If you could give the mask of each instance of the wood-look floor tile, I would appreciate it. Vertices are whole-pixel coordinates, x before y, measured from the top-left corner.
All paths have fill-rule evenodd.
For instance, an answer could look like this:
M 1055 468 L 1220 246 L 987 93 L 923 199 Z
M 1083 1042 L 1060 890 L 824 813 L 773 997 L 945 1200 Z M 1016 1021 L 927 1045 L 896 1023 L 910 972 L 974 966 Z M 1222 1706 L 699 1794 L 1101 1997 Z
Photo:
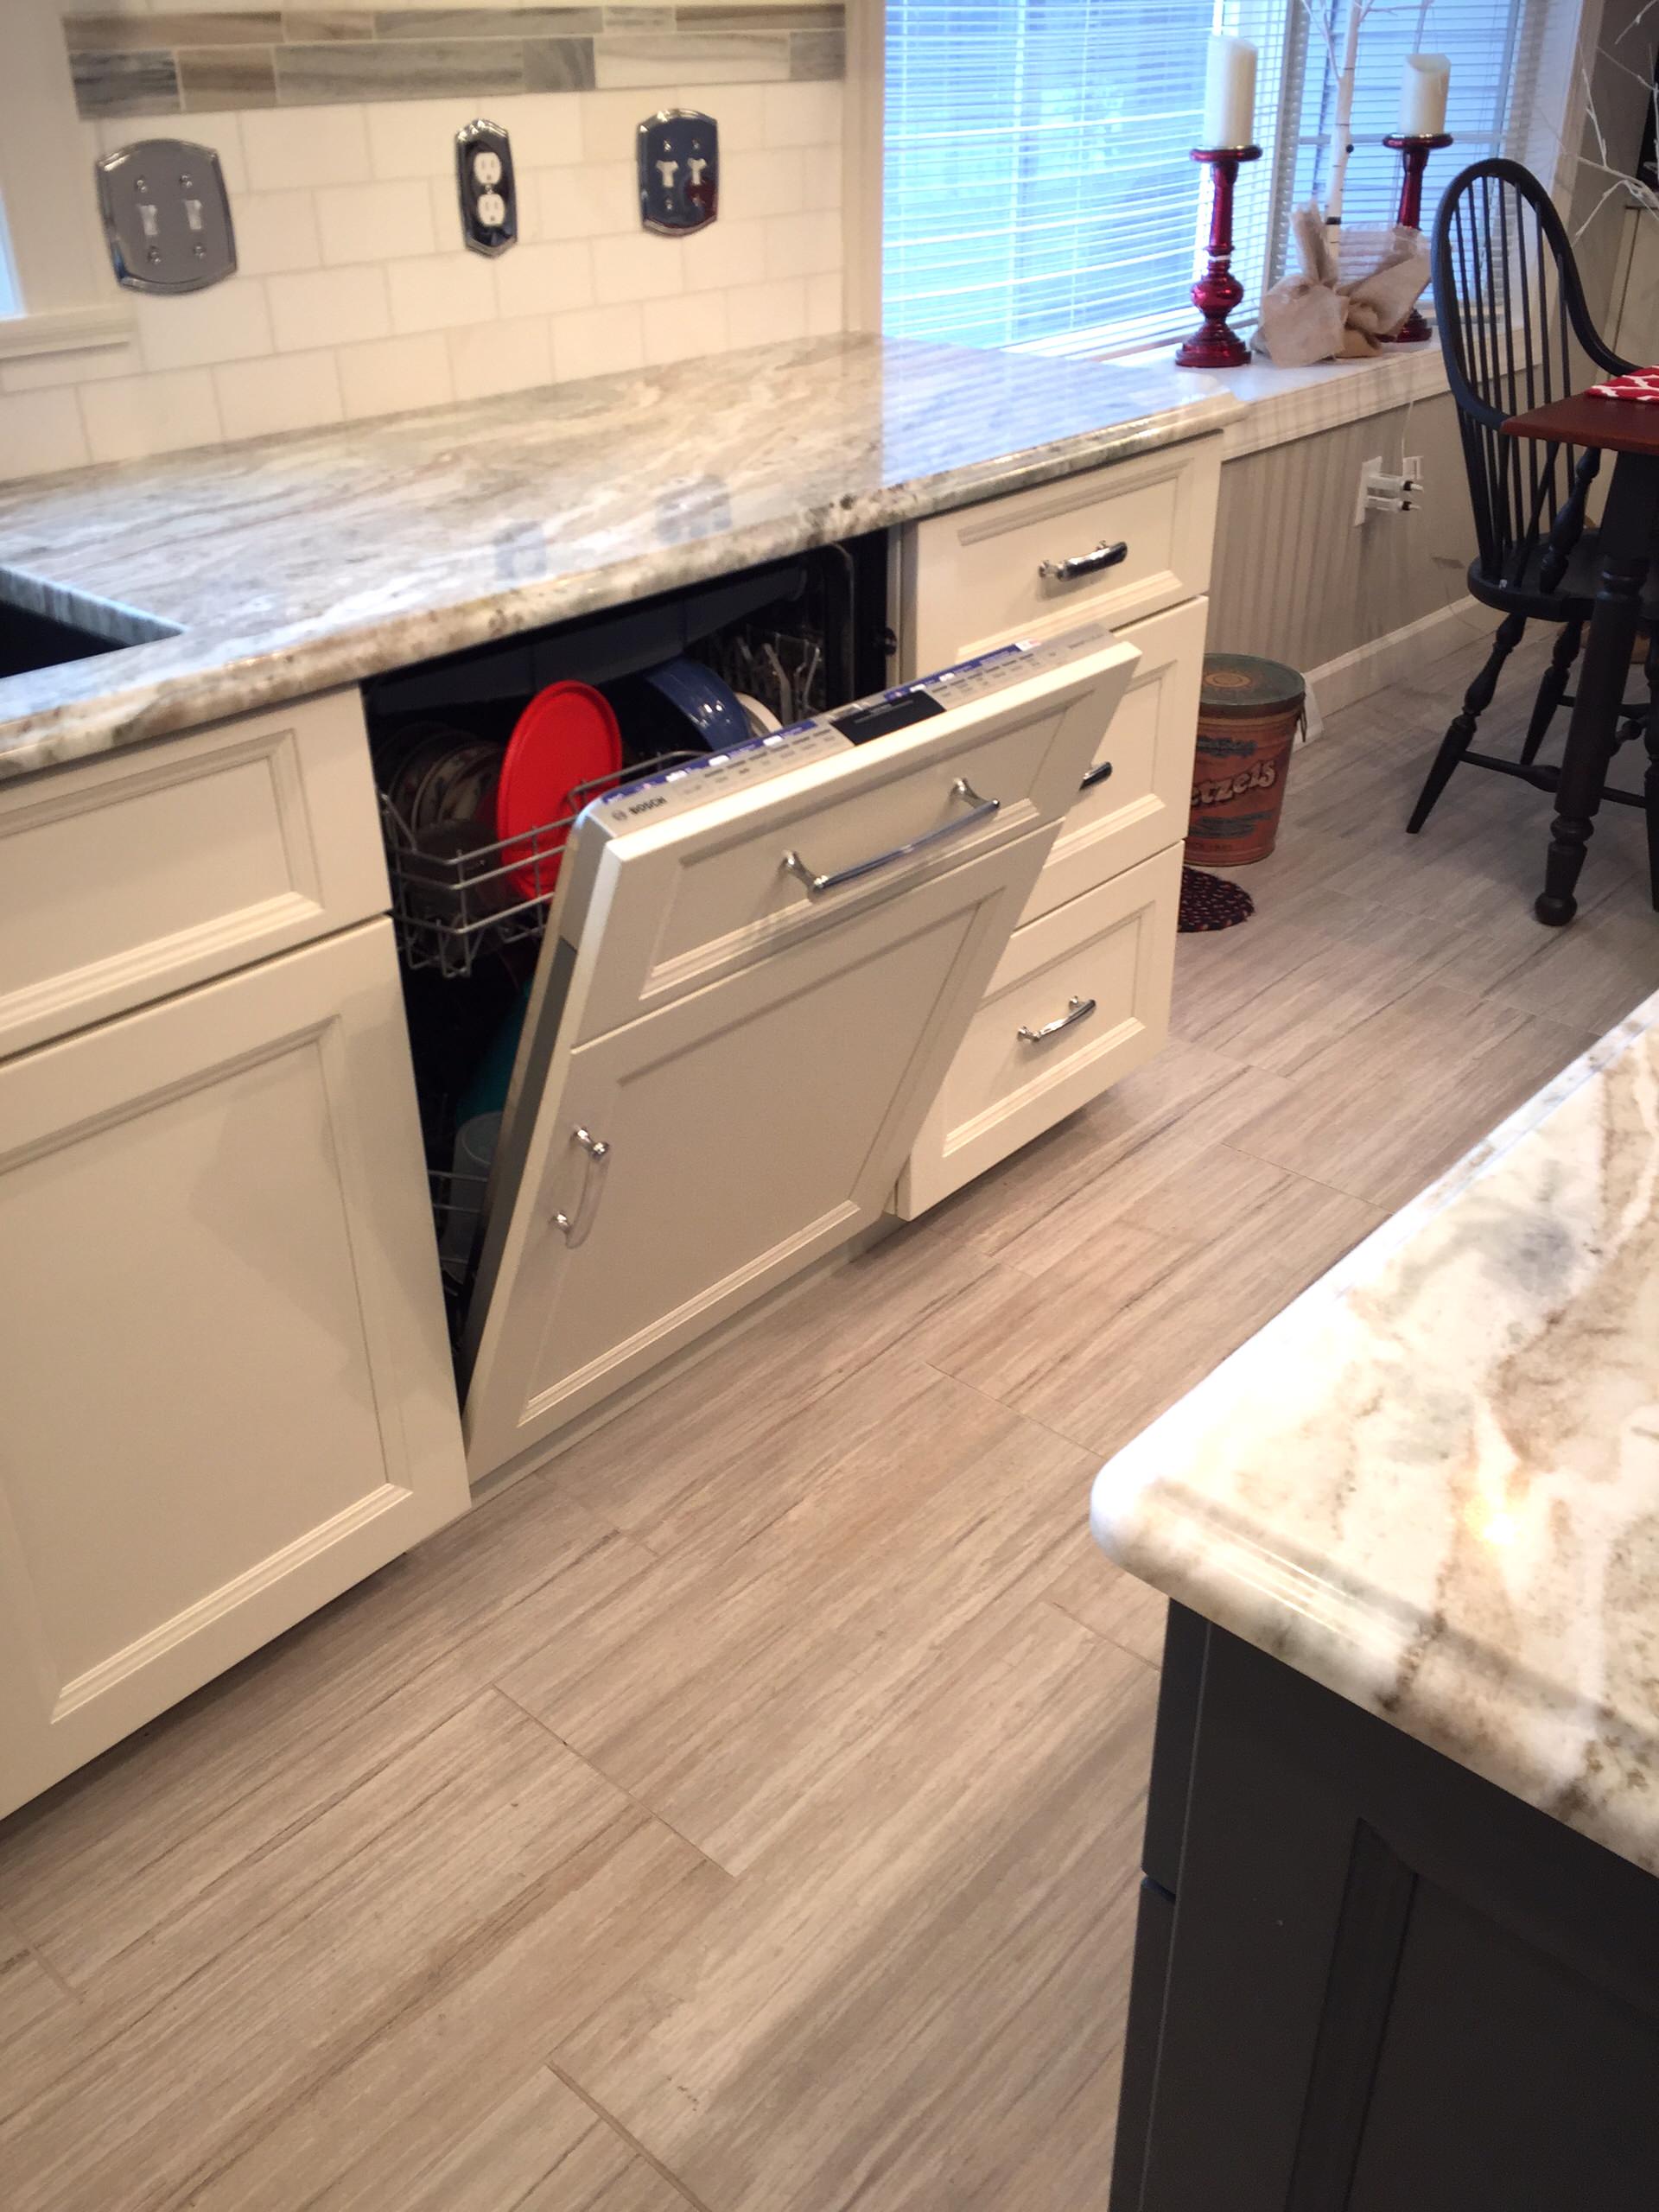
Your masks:
M 989 1256 L 1011 1251 L 1041 1225 L 1058 1224 L 1078 1205 L 1096 1205 L 1108 1189 L 1149 1171 L 1152 1160 L 1191 1145 L 1201 1127 L 1256 1111 L 1271 1101 L 1268 1085 L 1231 1058 L 1176 1038 L 1147 1065 L 1085 1108 L 944 1201 L 926 1217 L 927 1233 L 969 1243 Z
M 0 2169 L 11 2175 L 7 2212 L 49 2212 L 195 2200 L 234 2153 L 266 2131 L 283 2107 L 327 2081 L 429 1993 L 435 1979 L 497 1948 L 529 1900 L 558 1882 L 563 1863 L 611 1830 L 619 1839 L 646 1817 L 530 1718 L 488 1691 L 365 1785 L 399 1812 L 392 1825 L 181 1989 L 162 1999 L 0 2127 Z
M 1001 1260 L 1033 1275 L 1065 1261 L 1097 1262 L 1109 1254 L 1114 1266 L 1128 1262 L 1119 1294 L 1125 1300 L 1132 1295 L 1137 1264 L 1132 1254 L 1147 1249 L 1123 1242 L 1124 1229 L 1147 1225 L 1144 1207 L 1173 1179 L 1183 1179 L 1236 1128 L 1250 1125 L 1290 1095 L 1287 1080 L 1269 1071 L 1234 1064 L 1230 1074 L 1187 1111 L 1152 1128 L 1117 1154 L 1097 1174 L 1001 1249 Z M 1200 1240 L 1208 1235 L 1214 1217 L 1195 1223 L 1191 1235 Z M 1155 1243 L 1149 1256 L 1159 1257 Z
M 1093 1457 L 921 1363 L 895 1355 L 823 1402 L 793 1478 L 799 1501 L 737 1550 L 721 1549 L 691 1572 L 676 1558 L 583 1634 L 555 1636 L 502 1679 L 502 1688 L 612 1779 L 728 1868 L 741 1872 L 815 1795 L 825 1789 L 926 1676 L 938 1643 L 1030 1577 L 1046 1580 L 1053 1554 L 1085 1516 Z
M 965 1294 L 916 1335 L 917 1354 L 1104 1457 L 1118 1448 L 1377 1224 L 1379 1210 L 1350 1195 L 1220 1145 L 1158 1184 L 1097 1241 L 1033 1277 L 1010 1265 Z
M 1439 980 L 1453 988 L 1465 988 L 1567 1027 L 1604 1033 L 1659 987 L 1659 917 L 1645 901 L 1628 901 L 1611 895 L 1586 908 L 1567 930 L 1544 930 L 1532 920 L 1525 932 L 1493 925 L 1465 938 L 1439 972 Z
M 1431 982 L 1409 989 L 1318 1052 L 1302 1058 L 1293 1079 L 1295 1096 L 1230 1136 L 1236 1148 L 1311 1176 L 1390 1211 L 1402 1205 L 1592 1041 L 1592 1032 L 1572 1030 L 1521 1013 L 1518 1009 Z
M 1042 1592 L 1045 1599 L 1111 1643 L 1128 1650 L 1153 1668 L 1160 1667 L 1168 1606 L 1164 1595 L 1126 1573 L 1103 1555 L 1085 1527 L 1076 1529 L 1066 1547 L 1066 1564 Z
M 572 1447 L 549 1471 L 562 1489 L 655 1552 L 669 1554 L 687 1541 L 739 1543 L 779 1507 L 769 1491 L 751 1515 L 737 1494 L 747 1472 L 759 1471 L 802 1426 L 824 1394 L 864 1370 L 909 1329 L 983 1271 L 983 1255 L 931 1236 L 922 1225 L 899 1230 L 739 1334 L 715 1339 L 666 1385 Z
M 410 2192 L 397 2198 L 397 2212 L 688 2212 L 689 2200 L 626 2144 L 573 2090 L 544 2067 L 529 2077 L 430 2164 Z M 387 2198 L 329 2196 L 329 2206 L 360 2205 L 367 2212 Z
M 150 1954 L 152 1974 L 192 1971 L 211 1923 L 233 1925 L 232 1897 L 256 1913 L 281 1891 L 276 1866 L 260 1871 L 266 1856 L 474 1695 L 556 1622 L 580 1619 L 650 1564 L 650 1557 L 543 1482 L 519 1484 L 281 1640 L 0 1828 L 0 1887 L 17 1926 L 75 1986 L 92 1986 L 114 1959 L 207 1900 L 196 1921 Z
M 84 2007 L 22 1939 L 0 1926 L 0 2073 L 9 2069 L 10 2050 L 19 2044 L 41 2037 L 48 2023 L 68 2047 L 81 2038 L 88 2024 Z
M 980 2212 L 1099 2202 L 1109 2170 L 1154 1692 L 1150 1670 L 1045 1604 L 1022 1605 L 992 1642 L 972 1631 L 940 1649 L 933 1688 L 780 1835 L 715 1914 L 560 2050 L 555 2063 L 718 2212 L 912 2212 L 923 2206 Z
M 359 2212 L 445 2201 L 434 2187 L 457 2145 L 471 2138 L 480 2152 L 499 2124 L 502 2092 L 664 1952 L 694 1931 L 732 1890 L 729 1879 L 659 1823 L 636 1814 L 609 1827 L 520 1893 L 410 1994 L 410 2002 L 290 2098 L 264 2129 L 197 2185 L 191 2212 Z M 570 2190 L 592 2168 L 617 2170 L 595 2202 L 606 2212 L 658 2212 L 647 2162 L 619 2162 L 590 2140 L 560 2184 Z M 548 2204 L 565 2212 L 566 2200 L 554 2193 Z

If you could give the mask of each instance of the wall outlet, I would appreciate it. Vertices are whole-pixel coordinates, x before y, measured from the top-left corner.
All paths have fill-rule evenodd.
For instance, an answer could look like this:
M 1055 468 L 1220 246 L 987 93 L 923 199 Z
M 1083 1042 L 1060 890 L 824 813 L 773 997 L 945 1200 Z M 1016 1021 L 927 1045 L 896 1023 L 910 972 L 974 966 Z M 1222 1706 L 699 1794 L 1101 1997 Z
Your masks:
M 516 188 L 510 142 L 505 128 L 480 118 L 456 132 L 456 164 L 459 207 L 464 241 L 470 249 L 492 258 L 505 251 L 517 239 Z

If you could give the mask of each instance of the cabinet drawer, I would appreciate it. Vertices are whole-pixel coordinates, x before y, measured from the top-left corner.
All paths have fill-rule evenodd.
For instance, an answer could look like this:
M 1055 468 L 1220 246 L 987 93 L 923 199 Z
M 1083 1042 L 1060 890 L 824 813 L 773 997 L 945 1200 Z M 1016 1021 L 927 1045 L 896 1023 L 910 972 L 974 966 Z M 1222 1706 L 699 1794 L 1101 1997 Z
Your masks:
M 366 741 L 358 695 L 348 690 L 0 789 L 0 1054 L 30 1046 L 333 931 L 384 909 L 389 901 Z
M 1120 626 L 1207 591 L 1219 475 L 1220 439 L 1211 437 L 923 521 L 904 539 L 899 569 L 906 668 L 912 672 L 977 654 L 1010 636 L 1039 635 L 1085 617 Z M 1068 581 L 1045 577 L 1041 568 L 1121 543 L 1127 550 L 1116 563 Z
M 1185 836 L 1208 604 L 1201 598 L 1118 632 L 1119 639 L 1139 647 L 1141 661 L 1097 748 L 1091 774 L 1109 764 L 1110 776 L 1090 783 L 1073 802 L 1021 921 L 1051 912 Z
M 1080 1107 L 1148 1059 L 1166 1037 L 1182 857 L 1177 844 L 1058 910 L 1023 924 L 1014 934 L 914 1147 L 897 1194 L 897 1211 L 910 1219 Z

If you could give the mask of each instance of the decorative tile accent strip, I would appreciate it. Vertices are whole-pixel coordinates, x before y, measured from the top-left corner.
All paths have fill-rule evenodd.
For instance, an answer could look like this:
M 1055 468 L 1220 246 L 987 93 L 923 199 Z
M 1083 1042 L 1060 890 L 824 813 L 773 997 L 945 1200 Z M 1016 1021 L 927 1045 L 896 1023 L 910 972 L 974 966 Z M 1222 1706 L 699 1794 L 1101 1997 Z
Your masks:
M 277 98 L 271 48 L 241 46 L 181 48 L 175 55 L 184 106 L 188 111 L 275 106 Z
M 326 9 L 284 10 L 282 19 L 282 37 L 289 43 L 306 44 L 337 40 L 355 41 L 372 39 L 375 35 L 374 11 L 367 9 Z
M 178 74 L 173 53 L 139 50 L 112 53 L 73 53 L 70 58 L 79 114 L 84 118 L 178 111 L 181 101 Z
M 479 95 L 521 93 L 526 87 L 523 41 L 498 38 L 480 41 L 442 40 L 321 43 L 315 46 L 284 46 L 274 50 L 278 104 L 286 106 L 372 100 L 409 100 L 462 92 Z
M 147 16 L 84 13 L 63 20 L 79 110 L 82 118 L 428 98 L 658 85 L 837 79 L 844 75 L 844 8 L 839 0 L 763 0 L 753 8 L 694 0 L 679 8 L 659 0 L 618 0 L 618 4 L 396 8 L 315 6 L 247 10 L 174 9 Z
M 840 30 L 810 31 L 792 35 L 789 41 L 791 60 L 789 74 L 795 79 L 842 79 L 846 74 L 845 35 Z

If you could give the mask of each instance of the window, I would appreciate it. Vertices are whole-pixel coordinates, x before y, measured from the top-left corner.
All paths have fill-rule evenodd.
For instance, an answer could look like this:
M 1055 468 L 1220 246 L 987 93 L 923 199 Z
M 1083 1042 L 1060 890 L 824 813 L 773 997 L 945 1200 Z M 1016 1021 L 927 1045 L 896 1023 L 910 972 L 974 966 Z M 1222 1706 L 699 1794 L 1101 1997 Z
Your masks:
M 130 327 L 130 308 L 116 288 L 99 237 L 96 203 L 82 126 L 77 118 L 60 21 L 63 0 L 30 0 L 19 9 L 13 0 L 0 0 L 0 10 L 10 9 L 0 41 L 5 67 L 0 71 L 0 357 L 109 342 Z
M 1324 41 L 1295 0 L 887 0 L 881 324 L 889 334 L 1059 351 L 1123 349 L 1182 334 L 1195 320 L 1187 296 L 1208 219 L 1208 189 L 1202 168 L 1188 158 L 1199 129 L 1208 36 L 1216 29 L 1250 37 L 1261 48 L 1256 116 L 1264 158 L 1242 170 L 1236 207 L 1234 271 L 1246 288 L 1245 317 L 1283 254 L 1292 201 L 1323 189 L 1335 90 Z M 1451 128 L 1463 160 L 1500 145 L 1509 127 L 1524 16 L 1544 0 L 1430 0 L 1428 6 L 1378 7 L 1363 29 L 1345 210 L 1351 221 L 1388 220 L 1398 194 L 1398 157 L 1380 144 L 1394 121 L 1404 54 L 1425 45 L 1452 57 Z M 1461 165 L 1443 156 L 1430 192 Z

